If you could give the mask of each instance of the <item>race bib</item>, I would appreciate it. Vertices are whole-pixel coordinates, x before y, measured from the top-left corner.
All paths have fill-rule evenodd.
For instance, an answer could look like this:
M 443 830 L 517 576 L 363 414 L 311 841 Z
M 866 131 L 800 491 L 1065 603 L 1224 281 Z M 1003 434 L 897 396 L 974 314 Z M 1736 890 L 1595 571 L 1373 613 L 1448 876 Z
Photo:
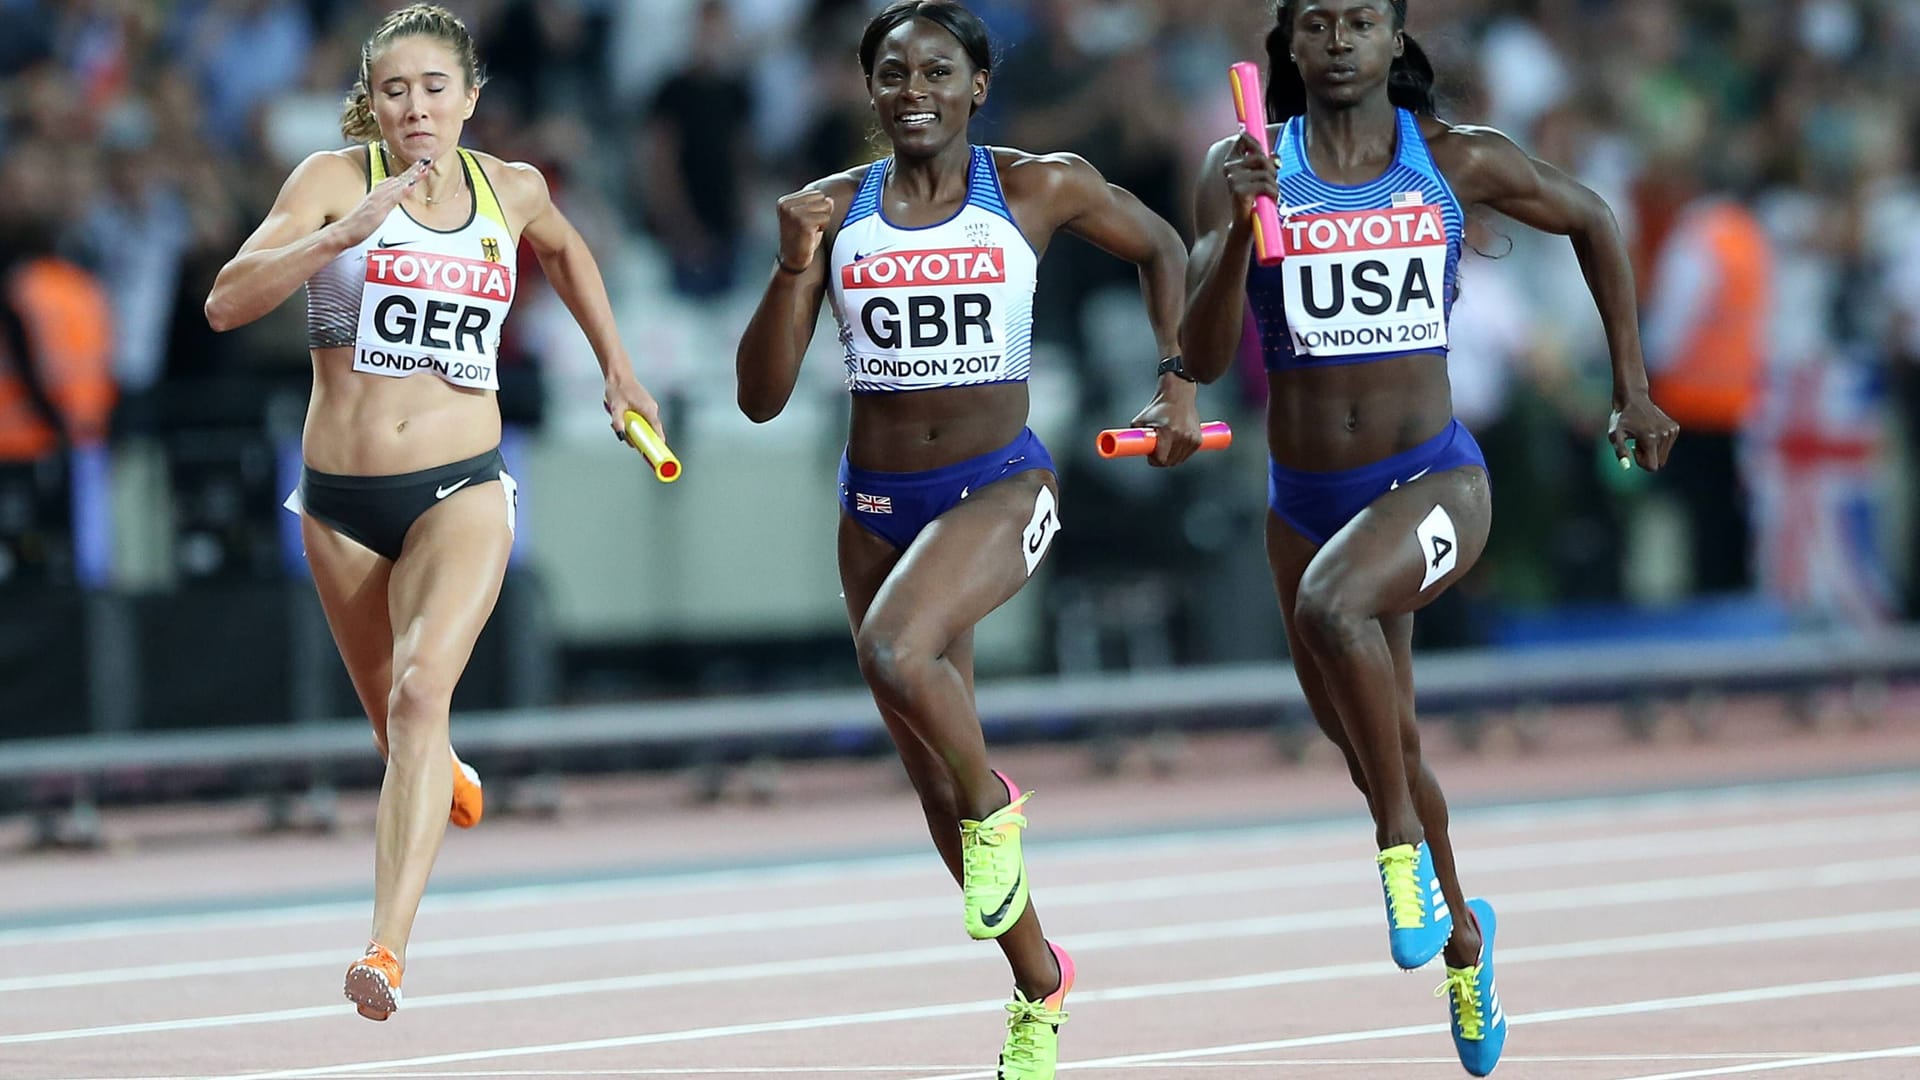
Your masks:
M 1026 574 L 1030 577 L 1041 561 L 1061 528 L 1056 499 L 1051 489 L 1043 484 L 1037 493 L 1032 516 L 1022 535 L 1022 552 L 1026 568 Z
M 884 386 L 890 389 L 910 390 L 1011 379 L 1006 370 L 1007 313 L 1003 303 L 996 303 L 1007 291 L 1006 251 L 998 246 L 857 254 L 839 270 L 846 317 L 849 377 L 854 386 Z
M 399 378 L 427 371 L 461 387 L 498 390 L 497 354 L 500 331 L 515 292 L 514 269 L 499 263 L 402 249 L 378 248 L 369 251 L 358 323 L 354 371 Z
M 1448 238 L 1439 206 L 1414 205 L 1387 209 L 1290 217 L 1281 224 L 1285 306 L 1295 355 L 1321 358 L 1444 349 L 1448 343 L 1444 301 Z

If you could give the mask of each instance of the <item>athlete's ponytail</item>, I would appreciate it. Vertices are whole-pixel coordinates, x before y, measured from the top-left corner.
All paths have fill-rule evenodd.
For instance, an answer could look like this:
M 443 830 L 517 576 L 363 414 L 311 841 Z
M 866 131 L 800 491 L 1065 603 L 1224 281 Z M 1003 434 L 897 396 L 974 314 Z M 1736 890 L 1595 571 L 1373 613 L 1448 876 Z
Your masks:
M 1394 60 L 1389 77 L 1389 98 L 1395 106 L 1425 116 L 1437 116 L 1435 88 L 1436 73 L 1425 51 L 1410 34 L 1403 34 L 1404 54 Z M 1395 9 L 1403 9 L 1403 0 Z
M 1305 113 L 1307 98 L 1306 88 L 1292 55 L 1291 41 L 1295 0 L 1276 0 L 1276 23 L 1265 40 L 1268 59 L 1267 107 L 1270 120 L 1279 121 Z M 1404 53 L 1393 62 L 1388 81 L 1389 98 L 1393 105 L 1421 115 L 1436 116 L 1435 71 L 1424 50 L 1411 35 L 1404 35 L 1408 0 L 1390 0 L 1396 30 L 1403 32 Z

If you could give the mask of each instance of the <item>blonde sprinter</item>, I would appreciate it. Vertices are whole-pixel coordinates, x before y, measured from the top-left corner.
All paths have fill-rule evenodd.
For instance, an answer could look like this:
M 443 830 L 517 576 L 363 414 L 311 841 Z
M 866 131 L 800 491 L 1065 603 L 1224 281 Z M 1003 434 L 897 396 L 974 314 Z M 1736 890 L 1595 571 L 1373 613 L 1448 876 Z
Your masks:
M 362 48 L 359 79 L 341 121 L 348 148 L 313 154 L 293 171 L 265 220 L 221 272 L 204 308 L 211 326 L 222 331 L 259 319 L 305 285 L 314 383 L 303 435 L 303 474 L 297 500 L 309 565 L 330 627 L 387 764 L 376 824 L 375 902 L 370 945 L 347 973 L 346 994 L 369 1019 L 384 1020 L 398 1007 L 406 943 L 448 820 L 470 825 L 480 814 L 480 790 L 449 749 L 449 701 L 500 590 L 512 537 L 515 487 L 500 458 L 501 421 L 496 401 L 499 331 L 515 287 L 515 254 L 523 238 L 590 342 L 605 376 L 605 404 L 617 433 L 622 412 L 632 408 L 659 428 L 658 405 L 633 375 L 597 265 L 582 238 L 554 204 L 538 170 L 458 147 L 464 122 L 473 115 L 483 82 L 468 30 L 442 7 L 416 4 L 389 15 Z

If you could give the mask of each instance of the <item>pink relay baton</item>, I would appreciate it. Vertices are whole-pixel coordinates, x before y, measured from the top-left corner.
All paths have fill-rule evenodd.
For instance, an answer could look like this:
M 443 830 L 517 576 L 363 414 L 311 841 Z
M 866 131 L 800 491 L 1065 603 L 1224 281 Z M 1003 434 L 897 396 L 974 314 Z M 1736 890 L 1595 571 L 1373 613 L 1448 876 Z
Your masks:
M 1230 71 L 1236 114 L 1244 130 L 1258 146 L 1263 154 L 1271 154 L 1268 138 L 1268 126 L 1259 67 L 1253 61 L 1233 64 Z M 1260 266 L 1271 266 L 1282 262 L 1281 227 L 1277 206 L 1272 198 L 1262 194 L 1256 201 L 1254 216 L 1256 256 Z
M 1097 450 L 1102 458 L 1145 456 L 1152 453 L 1157 446 L 1158 432 L 1152 428 L 1104 429 L 1097 438 Z M 1223 420 L 1203 424 L 1200 451 L 1224 449 L 1231 445 L 1232 433 L 1229 424 Z

